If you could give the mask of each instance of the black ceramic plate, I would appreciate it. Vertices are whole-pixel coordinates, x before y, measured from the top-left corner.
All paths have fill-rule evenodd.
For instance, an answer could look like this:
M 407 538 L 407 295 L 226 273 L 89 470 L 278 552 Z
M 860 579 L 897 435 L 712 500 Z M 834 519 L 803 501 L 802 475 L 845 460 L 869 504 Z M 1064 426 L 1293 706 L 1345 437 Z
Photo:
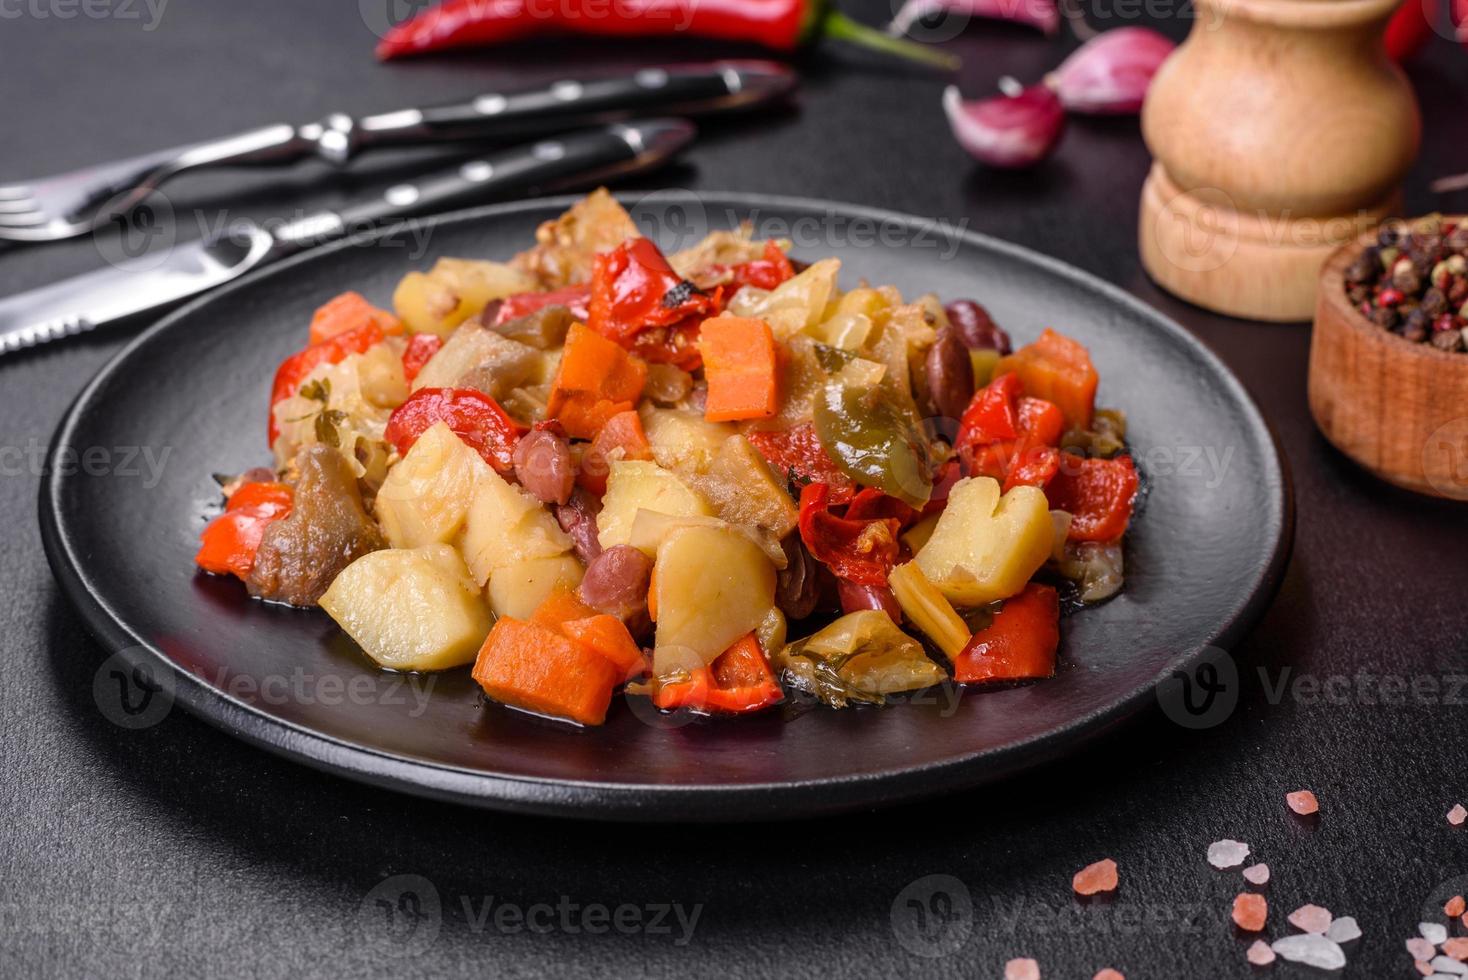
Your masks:
M 276 363 L 301 345 L 312 308 L 348 287 L 385 306 L 400 275 L 444 255 L 503 258 L 526 246 L 538 222 L 562 212 L 569 199 L 528 202 L 461 213 L 310 253 L 225 288 L 171 315 L 134 341 L 82 392 L 55 437 L 40 509 L 47 552 L 62 587 L 103 642 L 158 670 L 179 703 L 230 733 L 304 762 L 381 786 L 509 810 L 622 819 L 759 819 L 869 806 L 979 783 L 1059 755 L 1154 702 L 1157 683 L 1207 650 L 1235 642 L 1267 605 L 1283 569 L 1292 532 L 1289 488 L 1272 436 L 1240 385 L 1215 357 L 1182 329 L 1117 289 L 1053 260 L 1004 243 L 902 215 L 816 201 L 743 196 L 658 194 L 629 203 L 644 230 L 671 251 L 713 228 L 751 218 L 759 235 L 790 237 L 800 259 L 838 256 L 847 288 L 863 278 L 917 294 L 979 298 L 1021 343 L 1051 324 L 1087 344 L 1102 377 L 1100 402 L 1124 408 L 1150 492 L 1128 538 L 1127 588 L 1117 599 L 1066 619 L 1058 676 L 1046 682 L 983 693 L 949 691 L 892 707 L 720 720 L 666 721 L 635 697 L 615 702 L 605 727 L 582 732 L 485 702 L 463 669 L 428 679 L 376 672 L 324 614 L 253 603 L 238 583 L 194 573 L 197 531 L 220 501 L 212 475 L 264 463 L 267 391 Z M 96 446 L 109 453 L 110 466 L 84 464 Z M 122 467 L 132 446 L 152 453 Z

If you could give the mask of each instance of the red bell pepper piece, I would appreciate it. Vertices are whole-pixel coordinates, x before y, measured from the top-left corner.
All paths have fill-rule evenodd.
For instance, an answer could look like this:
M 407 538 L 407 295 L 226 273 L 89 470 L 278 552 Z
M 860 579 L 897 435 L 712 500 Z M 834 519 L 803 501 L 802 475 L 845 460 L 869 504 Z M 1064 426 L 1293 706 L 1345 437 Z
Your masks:
M 319 365 L 340 363 L 352 354 L 363 353 L 386 338 L 382 329 L 376 322 L 367 322 L 358 327 L 337 334 L 317 344 L 312 345 L 286 359 L 278 368 L 273 381 L 270 404 L 271 408 L 268 429 L 269 444 L 273 446 L 280 432 L 274 414 L 274 405 L 296 394 L 305 378 Z
M 1054 478 L 1044 490 L 1052 509 L 1064 510 L 1073 514 L 1068 539 L 1082 541 L 1112 541 L 1124 534 L 1130 519 L 1139 483 L 1134 464 L 1129 456 L 1120 456 L 1110 459 L 1086 458 L 1067 453 Z
M 492 322 L 497 326 L 553 305 L 566 306 L 575 319 L 583 322 L 587 319 L 590 296 L 590 286 L 586 284 L 577 284 L 546 292 L 531 292 L 513 295 L 502 300 Z
M 642 330 L 679 326 L 691 318 L 697 321 L 718 312 L 715 297 L 698 289 L 675 272 L 653 242 L 645 238 L 631 238 L 611 251 L 598 254 L 594 262 L 587 325 L 597 332 L 628 347 Z
M 825 484 L 829 489 L 829 502 L 834 505 L 850 501 L 855 492 L 855 485 L 827 454 L 812 423 L 806 422 L 785 430 L 756 430 L 747 433 L 747 438 L 764 459 L 782 474 L 791 475 L 798 481 Z
M 701 318 L 694 321 L 668 328 L 653 328 L 639 332 L 631 347 L 632 352 L 648 363 L 669 364 L 691 373 L 702 368 L 702 355 L 698 345 Z
M 755 44 L 787 53 L 819 37 L 831 37 L 908 59 L 952 69 L 958 67 L 955 57 L 903 38 L 896 38 L 861 24 L 832 9 L 822 0 L 638 0 L 634 3 L 609 4 L 604 0 L 559 0 L 555 3 L 541 3 L 534 0 L 448 0 L 388 30 L 376 47 L 376 55 L 383 60 L 458 47 L 499 45 L 537 36 L 568 33 L 612 37 L 694 37 Z
M 846 520 L 859 521 L 887 518 L 896 519 L 904 529 L 916 521 L 920 513 L 905 502 L 873 488 L 862 488 L 851 500 L 844 515 Z
M 347 291 L 333 298 L 314 312 L 309 329 L 309 343 L 313 345 L 321 343 L 337 335 L 359 327 L 369 322 L 376 323 L 388 336 L 403 333 L 403 323 L 392 313 L 373 306 L 357 292 Z
M 255 482 L 241 485 L 228 499 L 225 512 L 210 522 L 201 533 L 201 546 L 195 558 L 196 564 L 204 570 L 218 574 L 233 574 L 243 580 L 249 576 L 264 532 L 269 524 L 289 515 L 293 504 L 293 491 L 289 485 L 276 482 Z
M 897 536 L 901 529 L 901 521 L 893 517 L 853 520 L 830 513 L 830 487 L 821 483 L 810 483 L 801 489 L 799 515 L 799 532 L 804 543 L 814 558 L 828 565 L 836 577 L 862 585 L 885 586 L 887 578 L 899 555 L 900 547 Z
M 523 431 L 489 395 L 472 388 L 424 388 L 416 392 L 391 414 L 383 437 L 394 446 L 400 455 L 406 455 L 418 438 L 436 423 L 442 421 L 500 474 L 513 471 L 513 451 Z
M 1002 681 L 1050 677 L 1054 675 L 1059 637 L 1059 604 L 1056 589 L 1031 582 L 1021 593 L 1005 601 L 990 625 L 974 634 L 954 661 L 954 679 L 961 683 Z
M 731 292 L 745 285 L 749 285 L 766 290 L 772 290 L 782 283 L 794 277 L 795 273 L 793 265 L 782 249 L 773 241 L 767 241 L 762 258 L 742 263 L 731 268 Z
M 1019 421 L 1017 403 L 1022 394 L 1022 385 L 1018 376 L 1011 373 L 999 377 L 975 393 L 961 419 L 955 448 L 961 451 L 970 447 L 978 447 L 1014 439 L 1019 435 Z
M 406 380 L 411 382 L 416 378 L 423 368 L 442 347 L 443 339 L 435 334 L 427 333 L 418 333 L 413 336 L 403 353 L 402 360 Z
M 738 640 L 708 666 L 692 671 L 686 679 L 659 685 L 652 696 L 655 705 L 665 710 L 684 708 L 707 713 L 750 713 L 778 704 L 784 697 L 754 634 L 750 633 Z
M 1046 400 L 1024 396 L 1022 383 L 1018 375 L 1012 373 L 1001 376 L 976 393 L 961 421 L 955 447 L 971 475 L 989 476 L 1001 481 L 1004 491 L 1019 485 L 1044 487 L 1054 475 L 1059 464 L 1058 444 L 1064 429 L 1064 416 L 1058 406 Z

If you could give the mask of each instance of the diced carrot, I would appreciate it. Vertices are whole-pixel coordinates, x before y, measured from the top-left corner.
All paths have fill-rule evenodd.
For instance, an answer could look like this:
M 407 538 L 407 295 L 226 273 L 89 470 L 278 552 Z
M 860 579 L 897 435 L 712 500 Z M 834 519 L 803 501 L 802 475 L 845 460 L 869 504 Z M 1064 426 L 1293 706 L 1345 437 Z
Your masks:
M 589 725 L 602 724 L 619 676 L 616 667 L 604 656 L 546 626 L 505 617 L 497 621 L 478 654 L 472 676 L 490 698 L 512 706 Z
M 617 669 L 619 677 L 626 678 L 640 674 L 646 669 L 646 662 L 642 652 L 621 620 L 611 615 L 599 614 L 562 623 L 560 629 L 563 634 L 607 658 Z
M 994 369 L 995 378 L 1011 371 L 1018 375 L 1023 384 L 1025 394 L 1055 403 L 1062 410 L 1067 424 L 1084 429 L 1090 425 L 1098 381 L 1098 375 L 1084 346 L 1047 327 L 1036 341 L 999 360 Z
M 760 319 L 723 315 L 704 321 L 700 329 L 699 346 L 708 387 L 704 418 L 712 421 L 731 421 L 774 417 L 778 409 L 778 352 L 771 328 Z
M 598 496 L 605 494 L 610 462 L 614 459 L 631 460 L 653 460 L 653 455 L 639 415 L 636 411 L 628 410 L 615 414 L 603 424 L 582 459 L 578 472 L 578 484 Z
M 565 622 L 597 616 L 597 610 L 585 604 L 573 590 L 562 587 L 555 590 L 534 610 L 529 621 L 558 631 Z
M 391 313 L 373 306 L 355 291 L 347 291 L 335 297 L 314 312 L 310 325 L 310 344 L 321 343 L 339 334 L 356 329 L 368 323 L 375 323 L 387 336 L 403 333 L 403 323 Z
M 612 341 L 576 322 L 569 330 L 547 405 L 547 417 L 559 419 L 569 436 L 591 440 L 612 416 L 631 409 L 640 397 L 645 383 L 647 370 L 645 363 Z
M 655 623 L 658 617 L 657 592 L 657 572 L 655 565 L 650 575 L 647 601 L 649 614 L 649 618 Z

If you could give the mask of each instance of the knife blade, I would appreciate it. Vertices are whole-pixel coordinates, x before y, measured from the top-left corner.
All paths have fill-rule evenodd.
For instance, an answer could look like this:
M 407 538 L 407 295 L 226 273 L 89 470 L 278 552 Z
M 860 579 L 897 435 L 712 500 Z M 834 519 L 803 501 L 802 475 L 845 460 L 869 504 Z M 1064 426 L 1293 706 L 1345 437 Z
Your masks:
M 125 262 L 0 300 L 0 356 L 165 309 L 293 253 L 360 230 L 411 216 L 520 192 L 563 190 L 647 170 L 668 162 L 691 141 L 696 132 L 690 121 L 669 118 L 631 121 L 580 130 L 484 156 L 447 171 L 389 188 L 381 195 L 337 210 L 321 210 L 270 229 L 249 220 L 235 221 L 218 234 L 170 248 L 163 257 L 149 256 L 146 270 Z

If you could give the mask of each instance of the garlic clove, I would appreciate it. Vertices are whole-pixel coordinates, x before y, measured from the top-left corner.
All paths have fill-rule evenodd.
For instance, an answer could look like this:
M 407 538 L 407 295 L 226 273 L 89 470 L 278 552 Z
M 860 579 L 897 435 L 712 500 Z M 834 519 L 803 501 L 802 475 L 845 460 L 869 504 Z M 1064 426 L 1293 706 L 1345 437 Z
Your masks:
M 895 35 L 907 34 L 922 18 L 938 14 L 957 17 L 1007 20 L 1036 27 L 1048 36 L 1056 33 L 1060 23 L 1060 12 L 1056 0 L 906 0 L 888 25 L 888 32 Z
M 1001 168 L 1023 168 L 1033 165 L 1046 157 L 1058 142 L 1064 127 L 1064 110 L 1058 97 L 1047 85 L 1041 84 L 1024 89 L 1018 95 L 1002 95 L 982 100 L 964 101 L 955 85 L 947 87 L 943 94 L 943 106 L 955 138 L 968 153 L 984 163 Z
M 1138 27 L 1126 27 L 1104 32 L 1079 47 L 1047 79 L 1067 111 L 1088 114 L 1126 114 L 1139 112 L 1153 77 L 1176 46 L 1171 40 L 1150 29 Z

